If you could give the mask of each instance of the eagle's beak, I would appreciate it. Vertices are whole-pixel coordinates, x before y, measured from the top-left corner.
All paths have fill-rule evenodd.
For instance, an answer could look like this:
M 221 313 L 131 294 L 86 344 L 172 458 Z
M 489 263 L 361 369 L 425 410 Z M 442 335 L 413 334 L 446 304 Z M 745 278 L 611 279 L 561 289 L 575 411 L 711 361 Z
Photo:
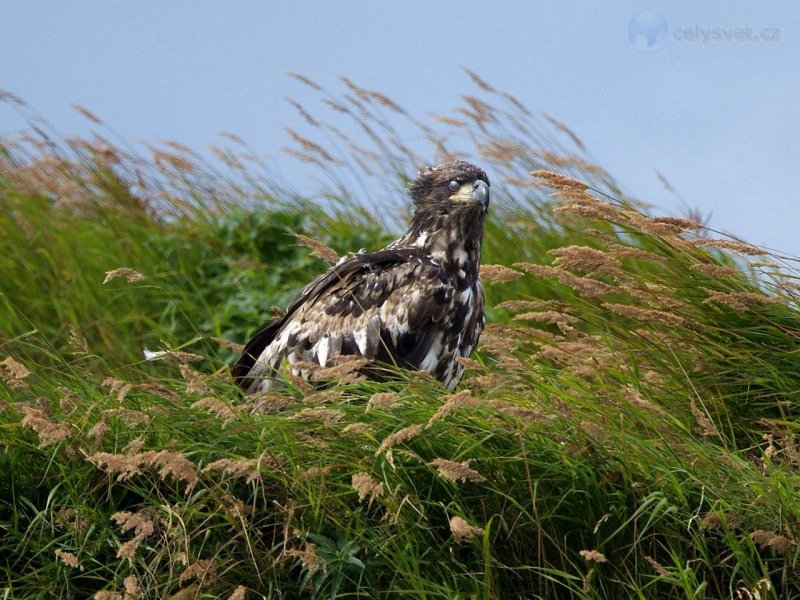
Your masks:
M 450 200 L 473 203 L 479 203 L 486 211 L 490 201 L 490 193 L 488 184 L 484 181 L 479 179 L 472 183 L 463 184 L 454 194 L 450 196 Z
M 490 192 L 488 184 L 482 180 L 476 180 L 474 186 L 473 195 L 476 201 L 480 203 L 484 209 L 484 210 L 488 209 L 489 204 L 490 200 Z

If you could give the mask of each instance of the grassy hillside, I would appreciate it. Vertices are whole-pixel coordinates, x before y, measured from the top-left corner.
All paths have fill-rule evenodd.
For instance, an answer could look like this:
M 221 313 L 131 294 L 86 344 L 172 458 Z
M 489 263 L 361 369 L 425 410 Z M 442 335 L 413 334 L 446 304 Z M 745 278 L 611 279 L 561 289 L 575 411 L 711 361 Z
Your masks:
M 98 598 L 800 598 L 799 519 L 800 314 L 797 303 L 800 280 L 791 260 L 725 237 L 688 218 L 651 216 L 588 156 L 579 139 L 557 120 L 537 120 L 517 100 L 474 77 L 478 90 L 449 116 L 411 116 L 387 97 L 349 82 L 340 97 L 318 90 L 332 112 L 324 118 L 297 104 L 304 126 L 288 151 L 305 162 L 320 191 L 286 189 L 237 138 L 228 135 L 211 163 L 173 141 L 143 156 L 118 143 L 92 114 L 99 132 L 91 139 L 63 139 L 18 99 L 3 95 L 32 125 L 20 138 L 0 141 L 0 589 L 3 598 L 93 597 Z M 492 179 L 493 201 L 484 252 L 484 268 L 490 324 L 457 394 L 414 372 L 382 385 L 358 379 L 346 363 L 313 386 L 298 380 L 285 391 L 241 399 L 227 372 L 241 342 L 326 265 L 315 242 L 343 252 L 382 247 L 402 225 L 401 191 L 421 160 L 402 140 L 428 139 L 430 156 L 463 155 L 485 166 Z M 159 360 L 144 361 L 143 349 L 171 351 Z

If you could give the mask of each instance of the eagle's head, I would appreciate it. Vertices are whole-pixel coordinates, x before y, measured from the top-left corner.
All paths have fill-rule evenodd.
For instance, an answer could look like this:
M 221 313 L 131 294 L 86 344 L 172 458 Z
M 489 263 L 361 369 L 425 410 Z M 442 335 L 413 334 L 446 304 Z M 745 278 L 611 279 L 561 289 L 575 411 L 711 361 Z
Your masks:
M 485 220 L 490 198 L 489 181 L 485 171 L 469 162 L 455 161 L 422 170 L 409 186 L 409 194 L 416 208 L 412 221 L 406 234 L 394 243 L 395 247 L 401 246 L 422 248 L 442 264 L 451 265 L 455 273 L 468 272 L 476 277 Z
M 444 215 L 464 216 L 485 214 L 489 204 L 490 197 L 488 177 L 482 169 L 465 161 L 453 161 L 422 170 L 409 186 L 409 194 L 418 211 Z

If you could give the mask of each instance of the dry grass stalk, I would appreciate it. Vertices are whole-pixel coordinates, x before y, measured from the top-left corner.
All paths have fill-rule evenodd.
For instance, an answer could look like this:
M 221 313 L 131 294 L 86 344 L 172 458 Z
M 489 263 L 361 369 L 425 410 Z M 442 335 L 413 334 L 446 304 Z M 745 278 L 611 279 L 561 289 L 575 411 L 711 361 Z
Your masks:
M 0 364 L 0 377 L 9 387 L 18 389 L 25 386 L 23 380 L 29 376 L 30 372 L 26 366 L 9 356 L 7 356 Z
M 123 581 L 123 588 L 125 591 L 125 600 L 133 600 L 137 598 L 142 594 L 142 590 L 138 578 L 134 575 L 128 575 Z
M 648 400 L 641 396 L 637 390 L 631 386 L 622 387 L 622 394 L 629 403 L 638 408 L 643 409 L 655 414 L 659 414 L 663 412 L 659 407 L 653 404 Z
M 324 390 L 304 396 L 303 401 L 305 404 L 318 405 L 327 404 L 332 402 L 336 402 L 342 399 L 344 392 L 341 390 Z
M 83 116 L 90 121 L 98 125 L 102 125 L 102 121 L 93 113 L 83 106 L 76 103 L 71 104 L 72 108 Z
M 88 347 L 86 339 L 80 334 L 74 326 L 70 326 L 70 329 L 68 343 L 72 349 L 72 354 L 76 356 L 84 356 L 88 354 Z
M 618 258 L 626 259 L 641 260 L 660 262 L 664 260 L 664 256 L 643 249 L 625 245 L 614 242 L 609 242 L 609 254 Z
M 159 451 L 149 451 L 140 454 L 142 464 L 159 468 L 159 475 L 163 481 L 169 478 L 173 478 L 178 481 L 184 481 L 187 485 L 186 489 L 189 490 L 197 483 L 198 479 L 196 468 L 190 460 L 177 451 L 165 450 Z
M 601 200 L 581 189 L 572 189 L 558 191 L 553 195 L 564 202 L 560 206 L 553 208 L 553 212 L 556 217 L 563 215 L 574 215 L 582 218 L 615 222 L 628 221 L 628 216 L 611 203 Z
M 179 584 L 183 585 L 188 581 L 193 579 L 197 580 L 199 585 L 207 584 L 207 580 L 212 579 L 216 576 L 217 570 L 217 566 L 214 559 L 198 559 L 186 568 L 181 574 L 179 578 Z
M 265 414 L 279 412 L 285 409 L 295 402 L 289 394 L 278 391 L 272 391 L 270 392 L 262 392 L 254 394 L 247 398 L 247 402 L 241 405 L 241 410 L 248 411 L 254 414 Z
M 527 148 L 523 145 L 519 143 L 503 139 L 492 139 L 486 144 L 479 144 L 478 147 L 480 154 L 488 159 L 500 162 L 511 162 L 518 158 L 524 158 L 527 154 Z
M 81 535 L 85 533 L 89 525 L 88 519 L 80 515 L 76 509 L 67 507 L 61 507 L 56 514 L 55 522 L 57 527 L 69 529 Z
M 117 592 L 103 591 L 99 591 L 94 594 L 93 600 L 126 600 L 122 593 Z
M 384 484 L 365 472 L 353 473 L 351 484 L 354 490 L 357 492 L 359 501 L 362 502 L 368 498 L 370 502 L 384 494 Z
M 608 562 L 606 558 L 603 554 L 596 550 L 592 549 L 593 550 L 581 550 L 579 553 L 581 557 L 588 561 L 599 563 L 603 563 Z
M 368 436 L 372 434 L 372 428 L 365 423 L 361 422 L 355 422 L 346 426 L 342 429 L 342 433 L 355 433 Z
M 313 573 L 317 571 L 325 568 L 325 563 L 324 559 L 317 555 L 315 551 L 315 544 L 308 542 L 303 550 L 290 549 L 285 551 L 284 555 L 289 557 L 298 558 L 309 573 Z
M 182 364 L 201 361 L 204 357 L 197 354 L 187 352 L 167 350 L 165 351 L 152 352 L 150 360 L 158 360 L 162 359 L 175 361 Z
M 357 356 L 337 356 L 330 359 L 333 365 L 328 367 L 324 367 L 311 363 L 312 367 L 308 368 L 314 380 L 337 380 L 343 383 L 353 383 L 365 379 L 359 375 L 359 371 L 371 363 L 370 359 Z M 302 363 L 303 367 L 306 368 L 307 363 Z M 297 363 L 298 367 L 301 363 Z
M 662 577 L 670 577 L 670 572 L 666 568 L 650 556 L 645 556 L 644 558 L 657 574 Z
M 169 600 L 195 600 L 197 597 L 200 590 L 200 584 L 193 584 L 189 586 L 181 589 L 173 595 L 169 596 Z
M 134 388 L 133 384 L 111 377 L 103 379 L 102 386 L 107 387 L 112 394 L 116 394 L 118 403 L 122 403 L 129 392 Z
M 390 392 L 384 392 L 380 393 L 376 393 L 371 396 L 366 407 L 365 412 L 368 413 L 377 408 L 385 410 L 390 410 L 398 406 L 401 402 L 399 397 L 396 393 Z
M 750 533 L 750 539 L 762 549 L 769 548 L 775 555 L 782 555 L 792 548 L 795 542 L 782 535 L 769 532 L 762 530 L 757 530 Z
M 585 190 L 589 188 L 588 184 L 566 175 L 548 170 L 541 169 L 530 172 L 530 175 L 540 180 L 547 186 L 555 189 L 568 191 L 571 190 Z
M 472 540 L 474 538 L 483 535 L 484 529 L 470 525 L 466 520 L 458 516 L 453 516 L 449 521 L 450 530 L 456 543 L 461 543 Z
M 332 465 L 326 465 L 322 467 L 309 467 L 306 471 L 302 473 L 301 478 L 306 480 L 311 479 L 319 479 L 328 476 L 335 466 Z
M 70 429 L 68 425 L 51 421 L 43 410 L 29 406 L 22 405 L 21 409 L 25 415 L 21 422 L 23 426 L 28 426 L 38 434 L 40 442 L 38 447 L 42 448 L 59 443 L 69 437 Z
M 453 414 L 461 408 L 478 406 L 481 402 L 472 396 L 471 390 L 464 390 L 457 393 L 448 395 L 442 398 L 444 402 L 430 418 L 424 428 L 429 429 L 435 421 L 444 418 Z
M 437 114 L 432 115 L 433 120 L 455 128 L 463 128 L 467 126 L 467 122 L 449 116 Z
M 534 311 L 530 312 L 527 312 L 516 315 L 513 318 L 517 320 L 528 320 L 552 324 L 557 324 L 564 323 L 566 324 L 579 322 L 579 319 L 571 315 L 556 311 Z
M 240 353 L 243 352 L 245 345 L 232 342 L 223 338 L 215 337 L 212 336 L 211 339 L 221 346 L 230 350 L 236 353 Z
M 472 388 L 476 390 L 482 389 L 483 390 L 490 390 L 504 385 L 508 383 L 509 378 L 507 375 L 499 373 L 492 373 L 488 375 L 479 376 L 470 378 L 469 382 Z
M 478 76 L 475 72 L 465 67 L 461 67 L 464 71 L 473 82 L 482 90 L 486 92 L 495 94 L 499 92 L 484 80 Z
M 617 277 L 621 275 L 619 264 L 613 256 L 603 251 L 584 246 L 571 245 L 565 247 L 557 248 L 547 252 L 556 257 L 552 265 L 558 268 L 579 270 L 588 273 L 598 273 Z
M 515 338 L 505 335 L 507 331 L 505 327 L 491 324 L 483 332 L 480 339 L 480 346 L 482 350 L 497 355 L 501 355 L 505 353 L 514 351 L 518 347 L 519 343 Z
M 165 386 L 157 383 L 146 382 L 137 384 L 137 389 L 154 394 L 164 399 L 174 403 L 183 400 L 178 394 Z
M 376 455 L 389 450 L 395 445 L 411 439 L 417 435 L 422 431 L 422 427 L 419 425 L 412 425 L 401 429 L 386 437 L 380 445 L 376 453 Z
M 238 417 L 236 413 L 231 407 L 220 400 L 211 396 L 206 397 L 201 399 L 192 404 L 192 408 L 198 408 L 207 410 L 223 421 L 223 427 L 236 420 Z
M 142 425 L 148 422 L 149 417 L 146 413 L 131 409 L 119 408 L 117 409 L 110 409 L 104 410 L 102 414 L 109 417 L 116 417 L 126 424 L 131 426 Z
M 674 327 L 679 327 L 685 325 L 686 321 L 683 317 L 665 311 L 614 303 L 603 303 L 603 307 L 612 312 L 630 318 L 651 323 L 659 323 Z
M 499 410 L 510 417 L 524 421 L 541 423 L 553 420 L 553 415 L 547 415 L 540 411 L 535 409 L 515 405 L 511 403 L 503 402 L 496 405 Z
M 183 378 L 187 381 L 186 392 L 188 394 L 208 394 L 210 391 L 206 385 L 204 377 L 192 369 L 186 364 L 180 364 L 180 371 Z
M 246 600 L 246 589 L 244 586 L 240 585 L 232 592 L 230 596 L 228 596 L 227 600 Z
M 468 357 L 458 357 L 456 360 L 457 363 L 467 369 L 470 369 L 478 371 L 483 371 L 487 368 L 483 364 L 476 360 L 472 358 Z
M 594 576 L 595 572 L 595 568 L 590 568 L 587 572 L 582 579 L 582 590 L 587 593 L 591 591 L 591 582 Z
M 748 292 L 722 292 L 703 288 L 708 293 L 708 297 L 702 302 L 705 304 L 716 303 L 725 305 L 731 308 L 742 311 L 747 310 L 754 304 L 783 304 L 786 300 L 777 296 L 770 296 L 762 293 Z
M 768 254 L 768 251 L 746 243 L 734 240 L 726 240 L 702 238 L 698 238 L 690 241 L 692 245 L 703 247 L 711 247 L 729 250 L 738 253 L 751 256 L 762 256 Z
M 332 155 L 323 147 L 309 139 L 302 136 L 291 128 L 285 128 L 285 130 L 300 147 L 304 151 L 308 153 L 317 155 L 325 162 L 333 164 L 341 164 L 341 161 Z
M 79 562 L 76 556 L 70 552 L 64 551 L 60 549 L 56 549 L 54 553 L 56 557 L 60 562 L 69 567 L 75 569 L 84 570 L 84 568 Z
M 677 309 L 686 306 L 683 301 L 676 299 L 675 289 L 665 286 L 646 282 L 644 288 L 632 285 L 622 285 L 621 289 L 634 298 L 646 304 L 655 304 L 668 309 Z
M 237 460 L 231 459 L 220 459 L 211 463 L 204 467 L 203 472 L 218 471 L 222 471 L 234 477 L 244 478 L 246 483 L 248 484 L 261 479 L 259 461 L 254 459 L 241 459 Z
M 541 265 L 527 262 L 513 264 L 515 267 L 523 270 L 541 277 L 551 277 L 572 288 L 576 291 L 588 297 L 593 297 L 605 295 L 616 291 L 615 287 L 604 282 L 586 277 L 579 277 L 567 271 L 550 266 Z
M 106 272 L 103 284 L 105 284 L 118 277 L 123 277 L 129 282 L 138 282 L 143 280 L 146 276 L 131 268 L 122 267 L 124 268 L 119 268 Z
M 180 453 L 168 450 L 138 452 L 138 444 L 128 449 L 127 454 L 117 454 L 100 452 L 86 457 L 91 462 L 111 475 L 117 475 L 117 481 L 124 481 L 136 475 L 141 473 L 142 467 L 156 467 L 162 480 L 169 478 L 186 482 L 187 490 L 192 488 L 198 481 L 196 469 L 193 463 Z
M 538 310 L 546 308 L 552 308 L 555 304 L 549 301 L 533 300 L 508 300 L 495 305 L 495 308 L 498 308 L 511 311 L 524 310 Z
M 87 437 L 93 439 L 95 443 L 95 447 L 99 447 L 106 432 L 108 431 L 109 427 L 107 420 L 103 418 L 95 424 L 87 433 Z
M 519 272 L 502 265 L 481 265 L 479 275 L 481 279 L 484 283 L 492 284 L 507 283 L 519 279 L 523 274 Z
M 339 422 L 345 415 L 344 410 L 322 407 L 314 407 L 312 408 L 306 408 L 302 409 L 293 415 L 293 419 L 300 421 L 321 421 L 326 426 L 331 426 Z
M 286 75 L 291 78 L 296 80 L 313 89 L 316 91 L 322 91 L 322 87 L 318 84 L 306 76 L 298 73 L 292 72 L 287 72 Z
M 427 463 L 428 465 L 436 468 L 440 476 L 453 482 L 457 483 L 462 480 L 479 483 L 485 481 L 485 478 L 476 471 L 468 466 L 469 461 L 459 462 L 439 458 Z
M 690 402 L 690 409 L 698 424 L 701 428 L 704 436 L 710 436 L 721 437 L 718 430 L 708 414 L 699 408 L 693 398 Z
M 315 257 L 331 263 L 336 263 L 340 258 L 338 253 L 324 244 L 312 238 L 299 233 L 293 233 L 295 238 L 311 250 L 311 255 Z
M 584 151 L 586 150 L 586 146 L 575 132 L 570 129 L 565 123 L 546 113 L 542 114 L 555 128 L 568 136 L 578 148 Z
M 112 519 L 121 527 L 121 532 L 124 533 L 133 530 L 134 537 L 120 546 L 117 553 L 117 558 L 126 558 L 132 566 L 134 562 L 136 551 L 142 541 L 154 533 L 155 527 L 153 521 L 141 513 L 134 513 L 125 511 L 121 511 L 112 515 Z
M 671 216 L 655 216 L 653 217 L 648 217 L 648 222 L 655 224 L 661 224 L 670 227 L 676 234 L 684 231 L 692 231 L 705 228 L 703 224 L 690 218 L 686 218 Z

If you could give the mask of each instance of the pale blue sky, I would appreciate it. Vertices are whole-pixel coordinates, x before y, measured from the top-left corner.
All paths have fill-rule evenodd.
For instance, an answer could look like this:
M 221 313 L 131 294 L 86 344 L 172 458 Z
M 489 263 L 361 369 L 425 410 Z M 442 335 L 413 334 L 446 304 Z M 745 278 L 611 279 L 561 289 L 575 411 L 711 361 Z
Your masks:
M 69 107 L 74 101 L 87 106 L 129 141 L 176 139 L 198 149 L 216 141 L 221 129 L 242 135 L 260 154 L 270 155 L 284 179 L 291 181 L 298 167 L 278 149 L 289 141 L 283 127 L 300 127 L 301 120 L 282 98 L 306 99 L 307 90 L 284 74 L 289 71 L 302 73 L 337 91 L 337 75 L 347 75 L 361 85 L 382 91 L 415 113 L 447 112 L 471 86 L 459 67 L 469 67 L 500 89 L 513 93 L 531 108 L 560 118 L 579 134 L 601 164 L 611 171 L 632 194 L 663 207 L 663 212 L 680 212 L 680 205 L 656 180 L 654 168 L 665 174 L 689 205 L 713 213 L 712 225 L 758 243 L 800 255 L 800 203 L 797 198 L 800 157 L 800 8 L 792 1 L 765 0 L 705 2 L 631 1 L 403 1 L 283 1 L 270 2 L 175 0 L 156 2 L 2 0 L 0 27 L 0 87 L 23 97 L 65 134 L 88 132 L 89 124 Z M 639 52 L 628 38 L 629 22 L 643 10 L 661 14 L 668 28 L 655 54 Z M 725 39 L 725 30 L 738 27 L 779 39 L 743 40 Z M 682 40 L 697 29 L 722 28 L 717 40 Z M 0 109 L 0 131 L 8 133 L 21 127 L 8 110 Z

